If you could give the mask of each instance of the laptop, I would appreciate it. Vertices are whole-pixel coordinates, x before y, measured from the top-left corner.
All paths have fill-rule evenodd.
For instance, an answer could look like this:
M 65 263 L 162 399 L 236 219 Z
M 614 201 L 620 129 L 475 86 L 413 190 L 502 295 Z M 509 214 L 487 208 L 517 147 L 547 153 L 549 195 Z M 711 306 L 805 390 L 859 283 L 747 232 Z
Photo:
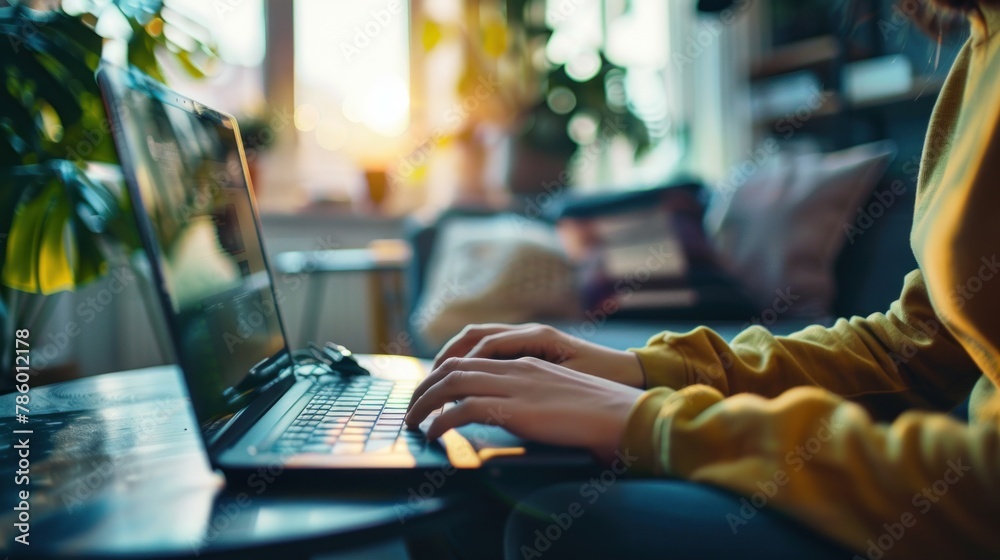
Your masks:
M 428 441 L 421 430 L 409 430 L 402 421 L 413 390 L 428 371 L 427 362 L 400 356 L 358 356 L 332 343 L 291 352 L 279 312 L 282 301 L 267 261 L 238 125 L 234 118 L 178 94 L 139 71 L 104 64 L 97 75 L 138 228 L 175 352 L 211 464 L 225 473 L 250 473 L 280 465 L 283 479 L 296 479 L 319 473 L 326 484 L 375 477 L 381 482 L 410 480 L 405 475 L 439 469 L 504 473 L 495 467 L 556 467 L 558 471 L 588 469 L 593 463 L 586 452 L 529 444 L 502 430 L 502 413 L 494 425 L 474 425 L 450 431 L 437 441 Z M 330 479 L 331 468 L 341 476 Z

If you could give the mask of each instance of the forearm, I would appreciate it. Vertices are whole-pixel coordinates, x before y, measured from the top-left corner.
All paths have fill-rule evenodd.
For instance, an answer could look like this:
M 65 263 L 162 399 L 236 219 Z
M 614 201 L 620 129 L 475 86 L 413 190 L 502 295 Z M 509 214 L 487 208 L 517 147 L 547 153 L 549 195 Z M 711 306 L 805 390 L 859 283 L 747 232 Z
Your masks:
M 875 424 L 862 407 L 816 388 L 798 388 L 771 400 L 747 394 L 726 398 L 714 388 L 697 385 L 678 391 L 663 388 L 647 392 L 632 410 L 622 448 L 638 459 L 636 468 L 663 476 L 674 476 L 724 487 L 746 496 L 751 509 L 773 507 L 862 553 L 887 531 L 886 526 L 905 528 L 905 538 L 893 537 L 890 557 L 930 557 L 938 554 L 953 557 L 982 557 L 1000 552 L 1000 535 L 993 528 L 1000 515 L 1000 435 L 996 426 L 973 428 L 940 414 L 906 413 L 891 424 Z M 726 519 L 734 533 L 751 520 L 753 511 L 734 510 Z
M 678 388 L 694 384 L 710 385 L 725 395 L 749 392 L 771 397 L 797 386 L 817 386 L 843 396 L 862 401 L 891 415 L 913 406 L 941 409 L 951 408 L 964 397 L 979 375 L 979 370 L 965 351 L 938 321 L 931 308 L 920 273 L 908 274 L 901 298 L 885 313 L 839 321 L 830 328 L 813 326 L 787 337 L 778 337 L 759 327 L 747 329 L 729 343 L 709 328 L 700 328 L 686 334 L 664 333 L 653 338 L 645 348 L 635 349 L 647 373 L 649 387 L 662 386 Z

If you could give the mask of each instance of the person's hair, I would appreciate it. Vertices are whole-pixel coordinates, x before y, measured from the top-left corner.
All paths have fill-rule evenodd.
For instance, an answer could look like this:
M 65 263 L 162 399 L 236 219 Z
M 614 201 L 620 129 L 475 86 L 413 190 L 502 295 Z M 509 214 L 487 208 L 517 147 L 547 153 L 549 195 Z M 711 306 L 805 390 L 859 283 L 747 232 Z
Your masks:
M 984 4 L 994 4 L 998 2 L 987 0 L 930 0 L 932 4 L 936 5 L 940 7 L 960 11 L 969 11 L 975 9 Z
M 967 28 L 966 17 L 967 13 L 978 10 L 981 5 L 1000 3 L 1000 0 L 897 0 L 897 5 L 910 16 L 914 23 L 926 33 L 940 41 L 942 36 Z

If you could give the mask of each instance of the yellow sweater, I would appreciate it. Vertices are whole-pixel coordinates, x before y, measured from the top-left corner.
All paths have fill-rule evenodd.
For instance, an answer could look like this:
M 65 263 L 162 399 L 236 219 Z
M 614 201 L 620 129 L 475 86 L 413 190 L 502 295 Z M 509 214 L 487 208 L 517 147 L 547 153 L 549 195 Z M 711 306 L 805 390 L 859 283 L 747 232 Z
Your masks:
M 1000 70 L 1000 9 L 989 8 L 972 16 L 972 37 L 959 54 L 936 104 L 924 147 L 911 244 L 920 267 L 906 276 L 900 297 L 887 312 L 840 320 L 830 328 L 814 326 L 787 337 L 775 337 L 759 326 L 744 331 L 729 344 L 708 328 L 700 328 L 686 334 L 661 333 L 637 351 L 651 387 L 632 408 L 621 448 L 640 458 L 638 466 L 654 474 L 679 477 L 732 489 L 746 498 L 724 521 L 738 534 L 762 506 L 776 508 L 867 557 L 1000 557 L 1000 404 L 994 390 L 1000 379 Z M 971 421 L 967 425 L 944 414 L 967 396 L 972 391 Z

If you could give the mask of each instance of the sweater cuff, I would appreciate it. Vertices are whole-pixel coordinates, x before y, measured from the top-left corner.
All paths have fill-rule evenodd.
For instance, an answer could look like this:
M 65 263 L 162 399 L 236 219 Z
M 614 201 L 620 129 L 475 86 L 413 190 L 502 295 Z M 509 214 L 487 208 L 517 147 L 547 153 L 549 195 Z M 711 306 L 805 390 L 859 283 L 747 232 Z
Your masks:
M 637 472 L 653 474 L 660 474 L 662 470 L 662 460 L 659 447 L 662 440 L 660 436 L 656 431 L 660 429 L 661 424 L 657 420 L 665 401 L 676 392 L 672 389 L 665 387 L 661 387 L 644 392 L 633 405 L 628 414 L 625 430 L 619 449 L 624 456 L 636 459 L 632 466 Z
M 676 346 L 663 340 L 654 340 L 646 347 L 628 349 L 638 356 L 645 378 L 645 388 L 666 387 L 674 389 L 679 389 L 688 385 L 687 365 L 684 356 Z

